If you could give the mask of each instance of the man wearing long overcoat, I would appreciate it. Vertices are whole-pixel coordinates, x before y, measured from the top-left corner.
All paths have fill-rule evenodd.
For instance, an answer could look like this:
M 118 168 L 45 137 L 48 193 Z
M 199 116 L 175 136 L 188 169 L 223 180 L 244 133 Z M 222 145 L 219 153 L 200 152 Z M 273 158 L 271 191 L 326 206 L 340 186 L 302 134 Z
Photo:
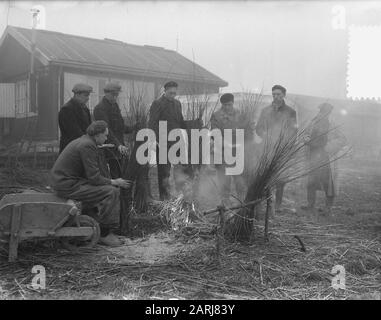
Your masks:
M 175 99 L 177 92 L 178 83 L 171 81 L 164 84 L 164 94 L 158 99 L 153 102 L 150 108 L 149 117 L 149 128 L 155 132 L 157 141 L 163 137 L 159 137 L 159 121 L 166 121 L 167 125 L 167 138 L 169 132 L 173 129 L 186 129 L 186 125 L 183 117 L 181 104 L 179 100 Z M 171 195 L 169 182 L 171 167 L 170 159 L 164 164 L 159 163 L 159 147 L 157 147 L 156 154 L 158 173 L 158 179 L 160 199 L 163 200 L 169 199 Z M 175 183 L 180 175 L 180 171 L 184 171 L 182 165 L 176 165 L 174 168 L 174 175 Z M 175 142 L 171 141 L 167 141 L 167 155 L 169 149 Z M 182 188 L 179 184 L 177 188 Z
M 58 117 L 58 121 L 61 135 L 60 138 L 60 154 L 66 146 L 72 141 L 80 137 L 86 133 L 86 129 L 91 123 L 91 117 L 89 108 L 87 107 L 87 103 L 89 100 L 90 93 L 92 92 L 92 87 L 86 84 L 80 83 L 73 86 L 72 92 L 74 93 L 72 98 L 66 103 L 62 107 L 59 112 Z
M 105 157 L 110 169 L 111 178 L 118 178 L 122 176 L 122 167 L 121 162 L 122 156 L 127 157 L 128 153 L 128 149 L 125 144 L 124 138 L 124 134 L 132 133 L 133 129 L 129 126 L 125 125 L 117 99 L 121 90 L 121 86 L 116 83 L 107 83 L 104 89 L 105 94 L 101 101 L 94 107 L 94 120 L 103 120 L 109 125 L 109 134 L 106 143 L 114 145 L 114 147 L 105 149 Z

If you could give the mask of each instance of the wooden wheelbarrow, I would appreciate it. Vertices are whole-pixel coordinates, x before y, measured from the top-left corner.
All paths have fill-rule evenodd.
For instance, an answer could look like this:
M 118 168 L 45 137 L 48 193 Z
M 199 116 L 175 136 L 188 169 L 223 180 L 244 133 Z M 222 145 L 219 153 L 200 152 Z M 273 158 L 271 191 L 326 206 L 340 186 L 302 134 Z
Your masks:
M 51 193 L 37 193 L 32 192 L 28 193 L 9 194 L 4 196 L 0 202 L 0 244 L 2 243 L 9 247 L 9 262 L 14 262 L 17 258 L 18 245 L 21 241 L 32 239 L 59 239 L 66 248 L 70 250 L 75 250 L 79 247 L 89 247 L 93 246 L 98 242 L 100 235 L 100 229 L 98 223 L 92 218 L 81 214 L 74 201 L 62 199 Z

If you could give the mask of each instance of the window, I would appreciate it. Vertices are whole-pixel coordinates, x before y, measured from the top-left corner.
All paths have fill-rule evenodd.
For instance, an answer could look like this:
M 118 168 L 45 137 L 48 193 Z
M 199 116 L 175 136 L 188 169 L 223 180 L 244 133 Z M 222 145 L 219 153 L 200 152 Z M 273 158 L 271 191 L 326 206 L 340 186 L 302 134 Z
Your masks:
M 28 96 L 29 98 L 29 91 L 28 82 L 27 80 L 23 80 L 15 83 L 15 97 L 16 113 L 16 117 L 19 117 L 28 116 L 29 106 L 29 101 Z
M 35 114 L 37 114 L 38 110 L 38 81 L 36 77 L 34 75 L 32 79 L 31 77 L 28 83 L 26 84 L 30 86 L 29 90 L 30 94 L 29 105 L 29 111 Z M 34 77 L 34 81 L 33 79 Z M 33 102 L 34 100 L 34 104 Z

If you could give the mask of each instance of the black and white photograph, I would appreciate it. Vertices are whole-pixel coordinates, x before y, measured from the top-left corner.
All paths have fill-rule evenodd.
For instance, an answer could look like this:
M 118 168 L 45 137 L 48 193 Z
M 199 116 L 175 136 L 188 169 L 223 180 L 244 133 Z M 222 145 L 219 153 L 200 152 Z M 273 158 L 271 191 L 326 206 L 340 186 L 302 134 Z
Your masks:
M 243 300 L 255 309 L 255 300 L 381 300 L 381 1 L 223 1 L 219 0 L 91 1 L 40 1 L 0 0 L 0 300 L 123 300 L 128 311 L 131 301 L 138 303 L 137 318 L 242 317 Z

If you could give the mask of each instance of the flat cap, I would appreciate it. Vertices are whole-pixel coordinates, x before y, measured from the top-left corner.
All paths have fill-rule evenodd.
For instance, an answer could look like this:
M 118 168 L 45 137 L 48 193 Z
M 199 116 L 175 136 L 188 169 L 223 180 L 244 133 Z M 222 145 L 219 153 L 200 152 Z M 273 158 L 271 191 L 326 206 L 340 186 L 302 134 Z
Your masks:
M 173 81 L 170 81 L 164 84 L 164 89 L 166 89 L 172 87 L 178 87 L 178 84 L 177 83 Z
M 112 82 L 108 82 L 110 83 L 107 83 L 104 89 L 105 92 L 120 92 L 121 90 L 121 85 L 117 84 L 119 83 Z
M 89 85 L 82 83 L 77 83 L 79 84 L 75 84 L 72 90 L 72 92 L 77 93 L 87 92 L 89 93 L 93 91 L 93 88 Z
M 234 95 L 230 93 L 226 93 L 224 94 L 220 97 L 220 101 L 222 104 L 230 102 L 234 102 Z

